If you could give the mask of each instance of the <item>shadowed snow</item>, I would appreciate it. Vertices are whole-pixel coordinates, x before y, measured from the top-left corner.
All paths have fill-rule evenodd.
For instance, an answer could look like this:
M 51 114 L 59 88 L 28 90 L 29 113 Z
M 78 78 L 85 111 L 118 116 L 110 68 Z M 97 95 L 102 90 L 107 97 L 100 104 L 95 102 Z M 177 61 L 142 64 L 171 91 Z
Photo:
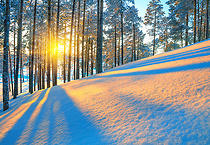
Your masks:
M 10 109 L 4 112 L 0 111 L 0 144 L 100 144 L 210 144 L 210 126 L 209 122 L 210 116 L 210 39 L 203 42 L 170 52 L 124 65 L 100 74 L 74 81 L 34 93 L 33 95 L 21 95 L 18 99 L 10 101 Z

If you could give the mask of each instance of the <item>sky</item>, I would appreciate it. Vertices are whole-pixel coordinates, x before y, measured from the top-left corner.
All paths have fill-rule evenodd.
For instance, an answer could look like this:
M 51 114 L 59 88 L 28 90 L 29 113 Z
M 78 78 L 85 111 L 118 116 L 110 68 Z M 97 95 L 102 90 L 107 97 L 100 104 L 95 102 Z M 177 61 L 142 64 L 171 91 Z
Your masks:
M 139 12 L 139 16 L 144 17 L 145 15 L 147 6 L 151 0 L 135 0 L 135 6 L 138 8 Z M 168 12 L 168 8 L 169 8 L 167 4 L 164 4 L 169 0 L 161 0 L 161 4 L 163 4 L 163 9 L 167 15 Z
M 151 0 L 135 0 L 135 5 L 136 7 L 139 11 L 139 17 L 140 15 L 143 19 L 144 18 L 146 11 L 146 9 L 148 5 Z M 168 10 L 169 8 L 167 4 L 164 4 L 169 0 L 161 0 L 161 4 L 163 4 L 163 10 L 164 10 L 166 15 L 168 14 Z M 151 41 L 152 39 L 148 34 L 145 36 L 144 43 L 147 43 Z M 143 25 L 142 29 L 145 34 L 147 31 L 147 27 Z

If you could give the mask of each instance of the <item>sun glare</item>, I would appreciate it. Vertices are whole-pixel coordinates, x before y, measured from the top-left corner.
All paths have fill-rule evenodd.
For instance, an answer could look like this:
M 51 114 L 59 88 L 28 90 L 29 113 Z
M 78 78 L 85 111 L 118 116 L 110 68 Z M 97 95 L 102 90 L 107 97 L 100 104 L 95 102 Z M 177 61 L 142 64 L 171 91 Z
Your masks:
M 64 45 L 59 44 L 58 47 L 57 51 L 58 49 L 58 53 L 61 52 L 65 51 L 64 50 Z

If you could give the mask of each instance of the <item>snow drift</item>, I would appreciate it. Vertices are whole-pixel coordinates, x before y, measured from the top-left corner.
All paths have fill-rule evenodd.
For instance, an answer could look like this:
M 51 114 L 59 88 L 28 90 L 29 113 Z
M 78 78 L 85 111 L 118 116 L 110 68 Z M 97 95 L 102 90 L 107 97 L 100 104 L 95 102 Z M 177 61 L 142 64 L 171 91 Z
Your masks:
M 34 93 L 33 95 L 25 94 L 20 95 L 18 99 L 14 100 L 10 100 L 10 109 L 4 112 L 0 111 L 0 144 L 210 144 L 210 82 L 210 39 L 184 48 L 124 65 L 103 73 L 90 77 L 64 84 Z

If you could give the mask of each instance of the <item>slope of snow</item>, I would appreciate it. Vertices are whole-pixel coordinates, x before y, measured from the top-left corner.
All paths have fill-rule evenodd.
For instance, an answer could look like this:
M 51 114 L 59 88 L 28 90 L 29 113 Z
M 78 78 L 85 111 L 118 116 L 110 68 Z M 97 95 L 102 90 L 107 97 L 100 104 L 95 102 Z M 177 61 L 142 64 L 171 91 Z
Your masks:
M 196 144 L 210 144 L 210 51 L 210 39 L 203 42 L 170 52 L 124 65 L 103 73 L 79 80 L 74 81 L 34 93 L 33 95 L 26 94 L 20 95 L 18 99 L 10 101 L 10 109 L 4 112 L 0 111 L 0 144 L 100 144 Z

